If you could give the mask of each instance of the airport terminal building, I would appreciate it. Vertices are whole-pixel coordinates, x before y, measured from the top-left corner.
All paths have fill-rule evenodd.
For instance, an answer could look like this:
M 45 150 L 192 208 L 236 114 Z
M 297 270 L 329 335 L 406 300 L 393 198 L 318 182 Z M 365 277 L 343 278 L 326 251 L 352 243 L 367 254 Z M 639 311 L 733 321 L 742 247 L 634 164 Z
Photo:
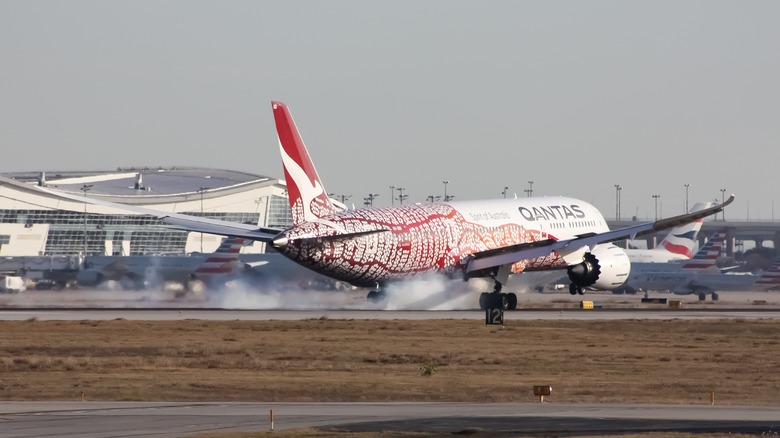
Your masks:
M 182 213 L 267 227 L 283 228 L 289 226 L 292 220 L 284 182 L 273 178 L 242 172 L 215 169 L 174 167 L 170 168 L 118 169 L 114 171 L 23 172 L 3 174 L 0 178 L 0 256 L 51 256 L 81 254 L 86 255 L 167 255 L 214 251 L 223 238 L 219 236 L 181 231 L 166 227 L 156 217 L 110 207 L 79 202 L 59 195 L 59 191 L 82 196 L 169 212 Z M 264 244 L 255 241 L 245 252 L 264 252 Z

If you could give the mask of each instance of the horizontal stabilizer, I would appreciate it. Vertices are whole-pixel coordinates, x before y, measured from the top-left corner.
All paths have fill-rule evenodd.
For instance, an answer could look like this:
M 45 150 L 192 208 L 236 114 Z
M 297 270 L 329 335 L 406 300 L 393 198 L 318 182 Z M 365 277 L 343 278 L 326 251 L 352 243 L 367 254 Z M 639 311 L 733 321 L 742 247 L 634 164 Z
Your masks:
M 173 228 L 181 230 L 244 238 L 266 242 L 270 242 L 273 238 L 283 230 L 278 229 L 262 228 L 254 225 L 218 220 L 177 213 L 170 213 L 152 209 L 108 201 L 92 197 L 87 197 L 48 188 L 36 187 L 37 189 L 50 194 L 77 202 L 110 207 L 140 214 L 149 215 L 160 219 Z
M 189 215 L 177 215 L 175 216 L 167 216 L 162 218 L 163 222 L 171 228 L 187 231 L 220 235 L 224 236 L 237 237 L 265 242 L 269 242 L 281 232 L 280 230 L 224 221 L 214 220 L 192 216 L 186 217 L 181 217 Z
M 299 241 L 336 241 L 355 238 L 390 231 L 388 230 L 381 229 L 379 230 L 373 230 L 340 234 L 329 236 L 307 237 L 299 237 L 294 240 Z M 280 237 L 273 240 L 273 245 L 276 247 L 282 247 L 286 246 L 288 242 L 286 237 Z

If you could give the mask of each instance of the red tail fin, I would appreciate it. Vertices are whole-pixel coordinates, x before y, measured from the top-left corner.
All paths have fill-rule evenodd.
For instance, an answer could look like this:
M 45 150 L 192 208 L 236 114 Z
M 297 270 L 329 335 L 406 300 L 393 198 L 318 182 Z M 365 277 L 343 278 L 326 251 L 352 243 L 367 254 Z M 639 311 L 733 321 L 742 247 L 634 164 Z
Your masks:
M 761 273 L 759 279 L 753 284 L 761 286 L 771 286 L 774 288 L 780 287 L 780 258 L 776 258 L 770 266 L 770 267 Z
M 272 106 L 277 130 L 288 193 L 294 224 L 309 221 L 336 213 L 322 184 L 290 113 L 286 105 L 280 102 L 272 102 Z
M 242 247 L 250 242 L 246 239 L 237 237 L 226 237 L 216 251 L 211 255 L 206 257 L 201 265 L 196 269 L 195 273 L 198 277 L 207 274 L 224 274 L 232 272 L 239 264 L 239 254 Z

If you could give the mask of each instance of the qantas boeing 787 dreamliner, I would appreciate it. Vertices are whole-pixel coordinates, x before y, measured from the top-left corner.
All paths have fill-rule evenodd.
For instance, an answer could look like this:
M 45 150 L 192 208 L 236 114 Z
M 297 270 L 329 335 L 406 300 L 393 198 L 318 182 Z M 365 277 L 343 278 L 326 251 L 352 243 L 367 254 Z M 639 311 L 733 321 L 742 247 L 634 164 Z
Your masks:
M 593 206 L 581 200 L 564 197 L 547 197 L 449 202 L 380 208 L 369 208 L 339 212 L 334 209 L 307 151 L 287 106 L 280 102 L 271 102 L 273 110 L 294 224 L 282 232 L 178 216 L 164 218 L 165 222 L 187 230 L 246 237 L 270 242 L 280 252 L 294 261 L 330 277 L 359 286 L 375 287 L 368 298 L 379 298 L 386 283 L 433 271 L 461 277 L 492 277 L 496 283 L 493 293 L 484 293 L 480 298 L 480 307 L 516 308 L 516 295 L 500 293 L 509 273 L 566 268 L 571 283 L 569 292 L 582 294 L 584 288 L 612 289 L 625 283 L 630 271 L 630 263 L 624 251 L 610 242 L 636 237 L 690 222 L 717 213 L 733 201 L 733 195 L 723 204 L 689 214 L 610 231 L 602 214 Z
M 585 288 L 612 289 L 626 282 L 630 271 L 630 263 L 624 250 L 610 243 L 640 236 L 695 221 L 719 212 L 734 200 L 732 196 L 722 204 L 696 212 L 610 231 L 604 218 L 595 207 L 581 200 L 567 197 L 533 197 L 510 199 L 464 201 L 339 211 L 334 209 L 307 151 L 287 106 L 280 102 L 271 102 L 273 110 L 294 224 L 284 231 L 177 214 L 155 212 L 168 224 L 184 230 L 247 238 L 268 242 L 291 260 L 329 277 L 356 285 L 376 288 L 369 293 L 369 299 L 381 298 L 383 285 L 434 271 L 466 279 L 473 277 L 491 277 L 495 283 L 494 292 L 481 294 L 480 307 L 514 309 L 518 303 L 515 294 L 500 293 L 510 273 L 557 269 L 567 269 L 572 294 L 582 294 Z

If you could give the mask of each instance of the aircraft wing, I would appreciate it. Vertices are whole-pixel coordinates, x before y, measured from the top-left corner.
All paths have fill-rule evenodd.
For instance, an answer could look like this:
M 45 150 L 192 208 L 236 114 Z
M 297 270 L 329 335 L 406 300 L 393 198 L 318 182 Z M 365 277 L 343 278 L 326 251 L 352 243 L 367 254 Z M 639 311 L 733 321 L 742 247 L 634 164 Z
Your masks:
M 591 249 L 599 244 L 622 240 L 631 239 L 689 223 L 720 212 L 735 199 L 733 194 L 726 201 L 718 205 L 692 213 L 672 217 L 653 222 L 647 222 L 624 228 L 598 233 L 591 233 L 564 240 L 554 240 L 550 239 L 514 245 L 473 254 L 466 264 L 467 273 L 551 255 L 553 251 L 571 253 L 585 247 Z
M 79 202 L 110 207 L 140 214 L 150 215 L 160 219 L 171 228 L 187 231 L 197 232 L 244 238 L 258 241 L 269 242 L 283 230 L 279 229 L 259 227 L 255 225 L 225 221 L 177 213 L 172 213 L 136 206 L 87 197 L 48 188 L 36 187 L 37 189 L 56 196 Z

